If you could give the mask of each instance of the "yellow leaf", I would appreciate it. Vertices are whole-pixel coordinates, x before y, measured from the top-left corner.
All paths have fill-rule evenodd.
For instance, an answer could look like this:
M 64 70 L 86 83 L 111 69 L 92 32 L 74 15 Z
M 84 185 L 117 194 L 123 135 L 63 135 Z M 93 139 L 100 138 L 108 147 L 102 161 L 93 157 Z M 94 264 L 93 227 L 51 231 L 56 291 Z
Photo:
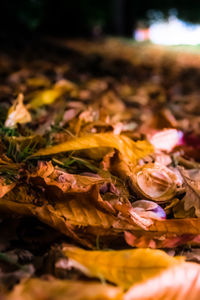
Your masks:
M 153 152 L 153 146 L 149 142 L 145 141 L 139 141 L 135 142 L 126 136 L 124 135 L 115 135 L 111 133 L 101 133 L 97 134 L 93 134 L 85 136 L 72 139 L 63 143 L 40 150 L 32 156 L 44 156 L 49 155 L 75 150 L 89 149 L 94 148 L 105 147 L 114 148 L 120 151 L 124 158 L 132 163 L 136 163 L 139 159 L 144 157 Z
M 37 108 L 43 105 L 48 105 L 52 103 L 62 94 L 60 90 L 55 90 L 47 89 L 49 90 L 42 91 L 37 93 L 33 99 L 30 104 L 31 108 Z
M 160 274 L 142 283 L 140 283 L 134 286 L 124 295 L 124 300 L 172 300 L 178 299 L 183 300 L 199 300 L 200 290 L 200 267 L 198 264 L 190 263 L 182 263 L 168 269 Z
M 27 109 L 24 105 L 23 102 L 23 98 L 24 98 L 23 94 L 19 94 L 16 100 L 10 109 L 9 109 L 7 118 L 5 122 L 5 126 L 8 127 L 15 127 L 17 123 L 23 124 L 26 123 L 31 122 L 31 116 Z
M 89 275 L 108 280 L 124 288 L 128 288 L 135 283 L 143 281 L 156 275 L 160 273 L 164 270 L 174 265 L 179 264 L 183 261 L 183 257 L 172 257 L 168 255 L 163 251 L 159 250 L 145 249 L 141 249 L 102 251 L 93 251 L 85 250 L 75 247 L 69 245 L 65 245 L 63 249 L 63 253 L 71 259 L 72 259 L 87 269 Z
M 40 107 L 44 105 L 49 105 L 51 104 L 61 96 L 67 92 L 72 90 L 75 89 L 76 85 L 71 82 L 67 80 L 61 80 L 54 85 L 53 88 L 35 92 L 32 96 L 30 95 L 31 100 L 29 104 L 29 107 L 33 109 L 39 108 Z
M 49 87 L 50 85 L 50 80 L 46 77 L 31 77 L 33 78 L 28 78 L 27 80 L 27 84 L 28 86 L 37 88 L 38 87 Z
M 68 299 L 73 300 L 118 300 L 122 300 L 122 293 L 121 289 L 107 284 L 103 284 L 95 282 L 89 282 L 66 280 L 53 279 L 49 280 L 39 279 L 34 278 L 25 281 L 17 285 L 13 291 L 4 299 L 7 300 L 31 300 L 40 299 L 64 300 Z

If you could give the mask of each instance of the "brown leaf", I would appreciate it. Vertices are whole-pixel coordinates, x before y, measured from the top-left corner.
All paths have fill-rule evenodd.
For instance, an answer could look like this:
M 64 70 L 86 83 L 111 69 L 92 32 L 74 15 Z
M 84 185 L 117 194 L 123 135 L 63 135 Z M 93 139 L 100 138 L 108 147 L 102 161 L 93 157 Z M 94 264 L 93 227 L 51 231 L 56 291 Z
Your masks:
M 0 211 L 2 212 L 25 216 L 34 216 L 43 222 L 56 229 L 64 234 L 73 238 L 79 243 L 88 247 L 92 247 L 91 243 L 78 237 L 75 231 L 81 228 L 92 231 L 94 235 L 114 235 L 118 232 L 122 232 L 125 228 L 129 230 L 137 228 L 137 226 L 132 225 L 124 218 L 118 218 L 117 216 L 106 213 L 94 206 L 97 204 L 90 200 L 92 198 L 82 196 L 82 194 L 78 194 L 77 197 L 72 197 L 67 200 L 54 199 L 53 203 L 49 203 L 42 195 L 38 195 L 34 190 L 30 190 L 27 186 L 21 186 L 16 187 L 9 193 L 4 196 L 0 201 Z
M 3 196 L 14 188 L 16 184 L 15 182 L 10 182 L 10 180 L 7 184 L 7 180 L 5 178 L 1 177 L 0 178 L 0 198 L 4 197 Z
M 132 233 L 127 231 L 124 234 L 127 244 L 133 247 L 142 248 L 150 248 L 154 249 L 161 248 L 173 248 L 177 247 L 181 245 L 189 244 L 193 244 L 194 238 L 197 237 L 193 234 L 185 234 L 179 235 L 171 233 L 148 232 L 136 232 Z
M 54 187 L 56 192 L 60 192 L 57 190 L 61 190 L 63 194 L 68 193 L 83 193 L 87 192 L 91 190 L 92 186 L 97 184 L 104 183 L 106 179 L 104 179 L 99 176 L 94 177 L 90 176 L 85 176 L 73 174 L 68 173 L 61 169 L 52 165 L 51 161 L 47 162 L 39 161 L 38 166 L 35 172 L 28 173 L 29 182 L 37 186 L 43 186 L 46 188 Z M 53 191 L 53 189 L 50 190 Z
M 181 168 L 179 168 L 179 170 L 183 178 L 185 185 L 186 190 L 186 194 L 182 200 L 182 201 L 184 204 L 184 209 L 187 211 L 194 207 L 195 209 L 195 215 L 198 217 L 200 217 L 200 171 L 199 169 L 187 170 L 187 171 Z
M 175 196 L 178 183 L 179 183 L 179 179 L 175 172 L 163 165 L 156 163 L 150 163 L 142 166 L 138 166 L 130 171 L 133 173 L 129 175 L 132 180 L 132 183 L 135 190 L 143 199 L 151 199 L 158 202 L 163 202 L 168 201 Z

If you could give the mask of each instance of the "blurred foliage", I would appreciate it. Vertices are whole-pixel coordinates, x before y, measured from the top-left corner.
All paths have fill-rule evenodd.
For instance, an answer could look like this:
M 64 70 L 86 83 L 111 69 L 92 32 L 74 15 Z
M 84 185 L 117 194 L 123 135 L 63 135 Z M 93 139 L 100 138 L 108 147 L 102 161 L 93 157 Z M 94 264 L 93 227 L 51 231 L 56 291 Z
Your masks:
M 147 20 L 148 10 L 155 10 L 161 11 L 164 17 L 167 17 L 170 9 L 176 9 L 179 17 L 194 23 L 200 21 L 200 6 L 198 1 L 193 0 L 189 1 L 185 0 L 164 0 L 166 1 L 153 0 L 148 2 L 144 1 L 124 0 L 99 0 L 95 1 L 89 0 L 76 0 L 72 1 L 62 0 L 55 1 L 51 0 L 7 0 L 0 3 L 0 29 L 1 35 L 7 32 L 19 31 L 47 33 L 52 34 L 64 34 L 69 36 L 88 35 L 104 32 L 109 34 L 130 35 L 134 26 L 138 20 Z

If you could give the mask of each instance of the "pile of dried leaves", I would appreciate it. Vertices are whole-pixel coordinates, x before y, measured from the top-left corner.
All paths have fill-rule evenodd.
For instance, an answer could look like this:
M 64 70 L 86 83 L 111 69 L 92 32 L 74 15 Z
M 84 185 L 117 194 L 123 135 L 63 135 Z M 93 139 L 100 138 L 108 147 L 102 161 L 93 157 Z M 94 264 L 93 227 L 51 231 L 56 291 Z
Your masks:
M 74 42 L 46 41 L 40 47 L 0 53 L 0 75 L 2 79 L 0 87 L 0 231 L 0 289 L 3 299 L 9 300 L 50 299 L 150 299 L 199 299 L 200 285 L 200 186 L 200 140 L 199 97 L 200 61 L 197 55 L 183 54 L 185 65 L 177 53 L 154 47 L 150 48 L 133 47 L 117 40 L 107 40 L 99 43 L 78 41 Z

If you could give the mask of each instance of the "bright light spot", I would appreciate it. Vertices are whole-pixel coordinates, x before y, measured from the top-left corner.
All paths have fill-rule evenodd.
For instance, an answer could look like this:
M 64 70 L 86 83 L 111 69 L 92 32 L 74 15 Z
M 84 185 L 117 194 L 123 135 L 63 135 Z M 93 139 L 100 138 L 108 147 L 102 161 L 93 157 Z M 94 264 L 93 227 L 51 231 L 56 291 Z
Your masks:
M 135 40 L 139 42 L 149 40 L 156 44 L 171 45 L 195 45 L 200 44 L 200 25 L 193 25 L 185 22 L 177 18 L 175 14 L 172 13 L 168 20 L 169 21 L 164 21 L 163 17 L 156 11 L 151 11 L 151 14 L 149 14 L 149 18 L 151 25 L 147 28 L 140 28 L 140 26 L 135 30 L 134 35 Z
M 169 18 L 168 22 L 158 22 L 151 25 L 149 29 L 149 38 L 153 43 L 167 45 L 177 45 L 184 44 L 193 45 L 200 44 L 200 25 L 191 25 L 184 22 L 178 19 L 174 16 L 170 18 Z

